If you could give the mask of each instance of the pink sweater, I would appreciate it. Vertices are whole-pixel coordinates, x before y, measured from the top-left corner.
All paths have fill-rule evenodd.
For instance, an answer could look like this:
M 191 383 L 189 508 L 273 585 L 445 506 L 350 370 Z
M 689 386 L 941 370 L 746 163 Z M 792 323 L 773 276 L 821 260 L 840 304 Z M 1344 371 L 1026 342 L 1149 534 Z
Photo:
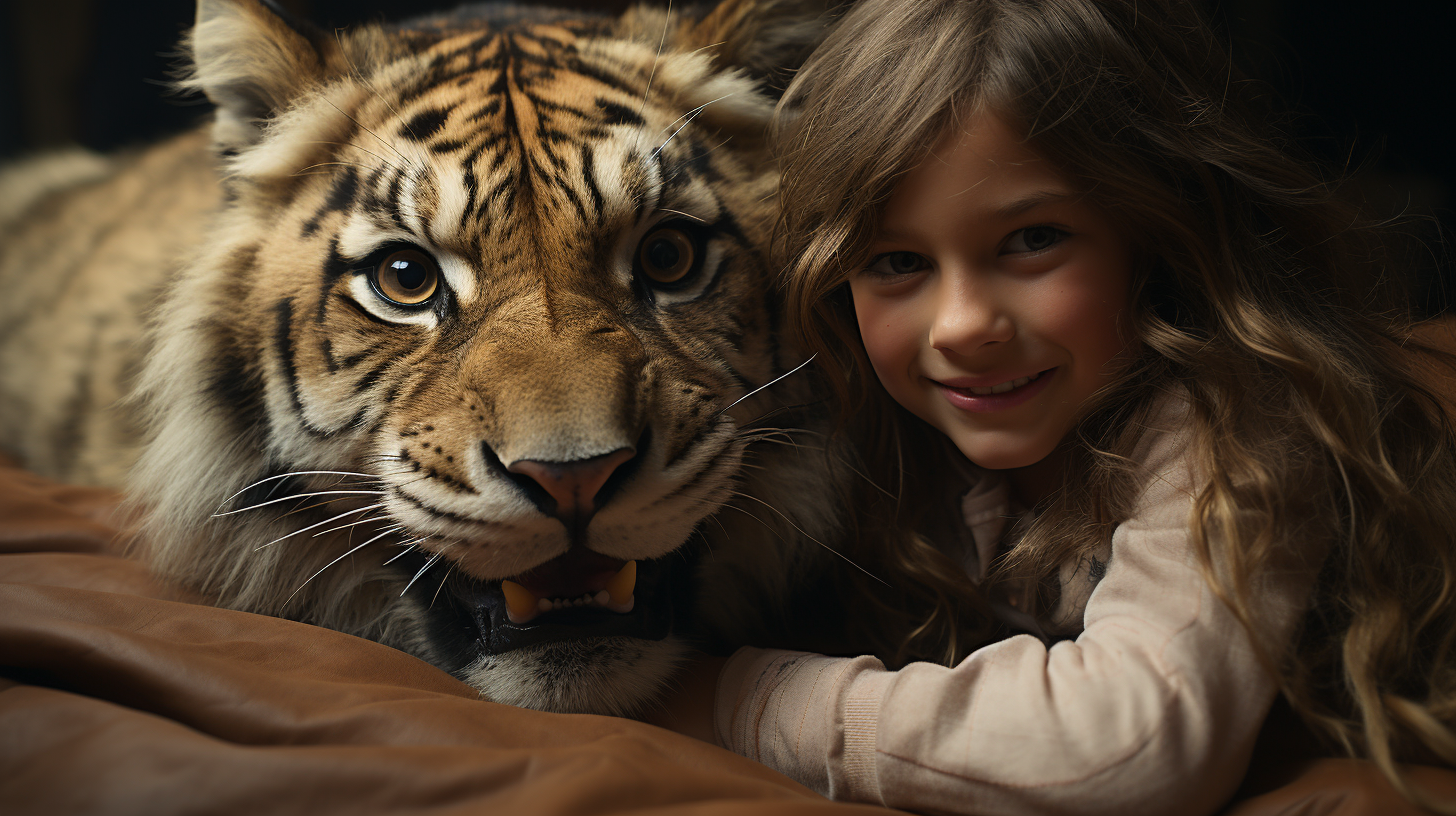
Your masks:
M 981 648 L 953 668 L 919 662 L 892 673 L 873 657 L 847 658 L 745 648 L 734 654 L 720 674 L 715 715 L 716 738 L 725 747 L 775 768 L 829 797 L 934 813 L 1019 814 L 1108 813 L 1209 814 L 1230 797 L 1244 774 L 1257 732 L 1276 693 L 1275 679 L 1258 663 L 1247 633 L 1204 581 L 1190 541 L 1189 516 L 1197 477 L 1171 411 L 1143 441 L 1138 455 L 1151 475 L 1131 517 L 1114 531 L 1109 561 L 1063 568 L 1064 595 L 1081 611 L 1081 635 L 1049 646 L 1032 635 L 1019 635 Z M 1291 637 L 1309 582 L 1309 572 L 1292 571 L 1262 576 L 1257 621 L 1283 643 Z M 965 510 L 977 551 L 967 557 L 968 569 L 977 574 L 998 542 L 1006 512 L 1006 489 L 991 482 L 967 497 Z

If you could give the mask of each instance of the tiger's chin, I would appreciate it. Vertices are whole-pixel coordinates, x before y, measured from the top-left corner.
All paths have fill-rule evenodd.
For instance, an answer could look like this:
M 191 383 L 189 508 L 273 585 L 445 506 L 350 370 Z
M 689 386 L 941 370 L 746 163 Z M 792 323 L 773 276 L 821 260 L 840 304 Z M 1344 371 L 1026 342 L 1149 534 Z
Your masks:
M 397 563 L 399 574 L 409 579 L 404 601 L 415 610 L 415 639 L 404 647 L 455 675 L 495 702 L 564 713 L 637 714 L 655 698 L 689 649 L 685 640 L 675 634 L 688 619 L 692 556 L 680 550 L 654 560 L 621 561 L 578 547 L 510 580 L 478 580 L 454 569 L 442 582 L 414 580 L 429 563 L 423 554 L 413 554 Z
M 660 696 L 662 688 L 686 654 L 686 647 L 675 636 L 657 642 L 628 637 L 591 637 L 535 645 L 502 655 L 484 655 L 455 674 L 494 702 L 559 713 L 588 713 L 630 716 L 641 712 Z

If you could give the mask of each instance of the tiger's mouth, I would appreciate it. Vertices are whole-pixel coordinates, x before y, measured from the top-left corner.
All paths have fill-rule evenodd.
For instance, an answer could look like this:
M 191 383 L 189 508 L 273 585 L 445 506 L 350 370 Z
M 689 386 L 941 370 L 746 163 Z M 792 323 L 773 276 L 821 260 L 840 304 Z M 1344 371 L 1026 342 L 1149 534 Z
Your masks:
M 637 575 L 637 562 L 617 559 L 587 550 L 574 550 L 510 580 L 500 581 L 500 588 L 506 602 L 507 622 L 521 628 L 540 616 L 583 607 L 594 607 L 621 614 L 630 613 L 635 607 L 635 594 Z
M 468 666 L 484 655 L 497 655 L 539 644 L 592 638 L 628 637 L 659 642 L 673 632 L 690 561 L 679 551 L 654 560 L 628 561 L 612 558 L 579 546 L 529 571 L 505 580 L 479 580 L 454 572 L 437 587 L 424 587 L 434 582 L 419 581 L 408 591 L 426 606 L 432 641 L 447 653 L 447 663 Z

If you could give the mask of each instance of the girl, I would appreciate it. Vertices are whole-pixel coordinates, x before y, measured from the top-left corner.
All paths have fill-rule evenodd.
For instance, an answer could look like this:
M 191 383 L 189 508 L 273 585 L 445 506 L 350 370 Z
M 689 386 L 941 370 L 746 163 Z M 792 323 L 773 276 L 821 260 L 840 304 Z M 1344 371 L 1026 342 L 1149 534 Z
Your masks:
M 867 475 L 889 495 L 866 513 L 853 559 L 902 590 L 897 598 L 865 579 L 858 625 L 880 637 L 882 660 L 743 649 L 726 662 L 702 663 L 688 681 L 677 726 L 691 729 L 694 688 L 716 689 L 713 738 L 835 797 L 945 813 L 1211 812 L 1235 792 L 1268 707 L 1279 694 L 1332 746 L 1373 759 L 1406 794 L 1398 760 L 1456 762 L 1456 450 L 1449 418 L 1411 360 L 1445 360 L 1411 340 L 1411 315 L 1376 243 L 1323 182 L 1280 150 L 1205 24 L 1180 0 L 860 0 L 801 71 L 784 98 L 782 199 L 789 307 L 841 393 L 852 438 L 862 440 Z M 977 649 L 979 608 L 1016 634 Z M 962 516 L 970 541 L 959 547 L 950 515 Z

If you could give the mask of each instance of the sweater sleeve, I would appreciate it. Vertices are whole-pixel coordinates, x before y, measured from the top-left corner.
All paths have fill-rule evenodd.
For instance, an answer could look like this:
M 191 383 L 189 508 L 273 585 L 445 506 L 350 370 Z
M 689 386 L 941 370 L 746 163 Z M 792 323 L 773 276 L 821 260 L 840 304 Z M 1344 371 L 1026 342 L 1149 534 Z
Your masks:
M 982 647 L 953 668 L 918 662 L 893 673 L 872 657 L 833 658 L 803 653 L 741 649 L 720 674 L 715 723 L 718 740 L 731 749 L 768 765 L 835 799 L 869 802 L 925 812 L 994 814 L 1144 812 L 1210 813 L 1232 795 L 1245 771 L 1256 735 L 1276 692 L 1276 682 L 1258 660 L 1246 631 L 1205 582 L 1190 542 L 1191 475 L 1173 434 L 1164 434 L 1145 460 L 1154 474 L 1132 517 L 1115 531 L 1108 570 L 1087 601 L 1082 635 L 1049 647 L 1025 634 Z M 1309 579 L 1292 572 L 1262 576 L 1259 619 L 1281 643 L 1291 635 Z

